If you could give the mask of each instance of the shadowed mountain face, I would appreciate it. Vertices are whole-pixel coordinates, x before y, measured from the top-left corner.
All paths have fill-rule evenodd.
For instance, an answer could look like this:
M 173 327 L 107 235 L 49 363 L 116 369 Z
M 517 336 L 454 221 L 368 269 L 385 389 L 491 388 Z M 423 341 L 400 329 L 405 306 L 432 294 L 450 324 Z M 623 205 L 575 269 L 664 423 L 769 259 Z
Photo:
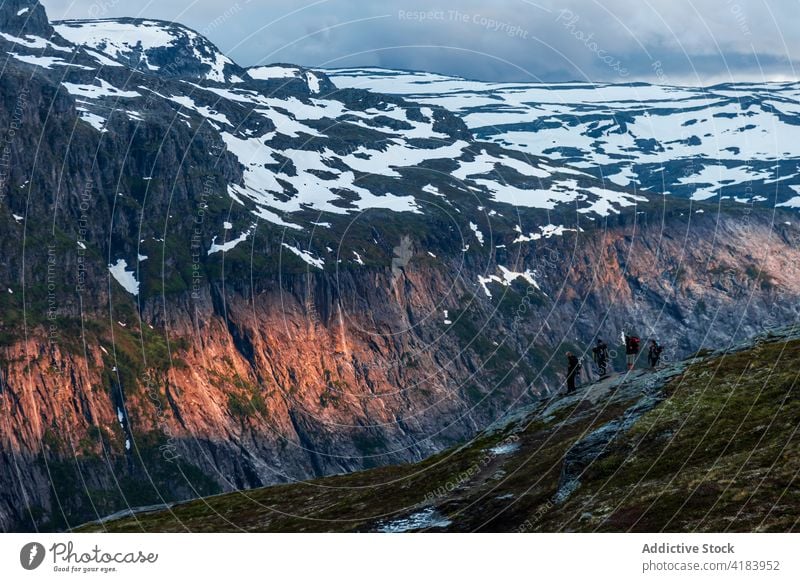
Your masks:
M 663 366 L 657 371 L 639 370 L 583 387 L 571 395 L 557 396 L 514 411 L 462 446 L 444 451 L 421 463 L 389 467 L 308 482 L 235 493 L 88 526 L 82 530 L 123 532 L 204 531 L 485 531 L 517 532 L 594 531 L 679 532 L 701 531 L 788 532 L 797 529 L 796 521 L 800 410 L 797 397 L 800 362 L 800 329 L 774 331 L 737 346 Z
M 507 412 L 560 388 L 566 350 L 581 354 L 599 333 L 612 343 L 623 329 L 661 338 L 672 360 L 706 345 L 719 346 L 796 318 L 800 262 L 795 214 L 787 209 L 656 196 L 599 180 L 592 172 L 541 156 L 530 156 L 474 134 L 460 116 L 441 106 L 337 85 L 323 73 L 289 65 L 240 69 L 203 37 L 177 24 L 133 19 L 48 23 L 39 3 L 21 0 L 0 6 L 0 50 L 7 56 L 0 84 L 0 130 L 5 141 L 0 174 L 0 315 L 0 526 L 3 530 L 64 529 L 118 510 L 422 459 L 476 434 Z

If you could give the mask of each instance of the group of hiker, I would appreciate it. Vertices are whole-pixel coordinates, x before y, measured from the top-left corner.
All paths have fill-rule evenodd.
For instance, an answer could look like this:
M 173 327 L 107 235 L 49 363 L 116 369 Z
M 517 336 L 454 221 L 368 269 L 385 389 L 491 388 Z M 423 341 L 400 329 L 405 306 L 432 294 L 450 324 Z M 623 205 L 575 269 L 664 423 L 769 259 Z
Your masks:
M 603 340 L 598 338 L 595 345 L 592 349 L 592 359 L 596 365 L 600 380 L 608 376 L 610 360 L 610 353 L 608 345 Z M 623 338 L 626 354 L 626 364 L 629 371 L 633 370 L 641 349 L 641 341 L 638 335 L 623 333 Z M 567 393 L 576 390 L 576 380 L 582 369 L 582 362 L 573 352 L 567 351 Z M 659 364 L 663 348 L 655 339 L 651 339 L 648 348 L 648 361 L 650 368 L 655 369 Z

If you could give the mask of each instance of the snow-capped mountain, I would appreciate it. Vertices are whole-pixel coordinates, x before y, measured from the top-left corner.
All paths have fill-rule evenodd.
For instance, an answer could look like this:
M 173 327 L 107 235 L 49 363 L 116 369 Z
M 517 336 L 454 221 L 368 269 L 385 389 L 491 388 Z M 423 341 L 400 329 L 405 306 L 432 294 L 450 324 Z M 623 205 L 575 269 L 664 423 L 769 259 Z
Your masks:
M 378 207 L 399 212 L 424 212 L 438 197 L 447 199 L 452 191 L 472 192 L 486 203 L 543 209 L 569 204 L 591 217 L 603 216 L 643 199 L 611 183 L 603 184 L 584 172 L 504 149 L 496 144 L 477 142 L 459 120 L 442 107 L 432 107 L 372 93 L 337 89 L 324 74 L 289 65 L 270 65 L 241 70 L 206 39 L 182 25 L 158 21 L 126 18 L 56 22 L 54 28 L 62 37 L 83 48 L 95 66 L 82 65 L 87 73 L 68 75 L 61 85 L 78 100 L 80 116 L 100 132 L 114 131 L 108 119 L 110 112 L 123 112 L 130 120 L 142 119 L 154 99 L 174 109 L 174 122 L 194 128 L 203 122 L 221 137 L 227 149 L 243 165 L 242 179 L 227 186 L 232 199 L 252 208 L 256 217 L 289 228 L 301 227 L 293 214 L 305 211 L 340 215 Z M 114 75 L 115 63 L 153 74 L 158 87 L 147 78 Z M 410 189 L 407 173 L 415 171 L 419 177 L 428 172 L 431 180 Z M 164 77 L 185 81 L 176 87 L 161 87 Z M 433 174 L 430 166 L 445 168 Z
M 90 54 L 103 64 L 109 66 L 122 63 L 132 68 L 165 76 L 182 77 L 192 76 L 197 78 L 226 83 L 240 83 L 244 72 L 205 37 L 182 25 L 163 21 L 129 18 L 94 20 L 70 20 L 54 22 L 54 28 L 62 36 L 74 44 L 91 50 Z M 101 53 L 112 60 L 104 60 L 96 53 Z
M 532 155 L 545 156 L 581 168 L 620 186 L 701 200 L 726 195 L 740 201 L 800 207 L 800 83 L 727 84 L 704 88 L 678 87 L 645 84 L 535 83 L 487 83 L 428 73 L 367 68 L 331 70 L 327 72 L 338 87 L 354 87 L 403 96 L 418 102 L 440 105 L 458 114 L 477 137 Z

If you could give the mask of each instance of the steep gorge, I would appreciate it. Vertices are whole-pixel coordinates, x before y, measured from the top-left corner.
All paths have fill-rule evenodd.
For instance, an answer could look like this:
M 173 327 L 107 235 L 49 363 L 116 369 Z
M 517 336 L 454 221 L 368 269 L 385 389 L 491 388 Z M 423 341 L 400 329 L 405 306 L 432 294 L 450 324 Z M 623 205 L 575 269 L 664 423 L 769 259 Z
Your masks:
M 511 408 L 530 402 L 541 392 L 558 389 L 564 350 L 584 350 L 597 335 L 612 339 L 627 325 L 659 338 L 676 358 L 704 346 L 726 346 L 774 322 L 796 321 L 800 257 L 796 229 L 773 225 L 767 213 L 692 217 L 691 223 L 677 211 L 668 224 L 630 224 L 529 242 L 522 261 L 536 272 L 540 289 L 528 294 L 529 285 L 488 283 L 491 299 L 476 282 L 488 265 L 445 265 L 429 261 L 426 253 L 415 252 L 398 276 L 387 268 L 285 275 L 255 288 L 209 285 L 198 299 L 148 300 L 139 317 L 134 311 L 84 322 L 84 333 L 50 340 L 37 328 L 26 341 L 2 348 L 3 464 L 13 469 L 3 473 L 3 529 L 65 527 L 121 509 L 208 493 L 304 479 L 394 463 L 420 460 L 481 430 Z M 688 233 L 681 241 L 665 234 L 682 231 Z

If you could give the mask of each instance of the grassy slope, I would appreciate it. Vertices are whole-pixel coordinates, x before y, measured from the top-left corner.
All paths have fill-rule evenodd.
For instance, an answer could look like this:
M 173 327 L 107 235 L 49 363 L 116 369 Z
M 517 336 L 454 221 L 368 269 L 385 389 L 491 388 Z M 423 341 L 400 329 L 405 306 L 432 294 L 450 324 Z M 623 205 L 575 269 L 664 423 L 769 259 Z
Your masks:
M 667 367 L 657 373 L 639 372 L 585 388 L 573 396 L 559 397 L 521 411 L 464 446 L 447 451 L 416 464 L 380 468 L 359 473 L 218 496 L 183 504 L 166 511 L 147 513 L 82 528 L 91 531 L 368 531 L 431 507 L 452 523 L 441 530 L 481 531 L 788 531 L 796 529 L 800 505 L 800 491 L 797 486 L 800 466 L 800 402 L 797 395 L 800 370 L 800 330 L 790 330 L 726 354 L 711 354 Z M 659 401 L 607 445 L 601 447 L 581 471 L 577 488 L 565 499 L 557 495 L 567 454 L 573 445 L 644 399 Z M 511 450 L 491 451 L 498 444 L 510 445 Z

